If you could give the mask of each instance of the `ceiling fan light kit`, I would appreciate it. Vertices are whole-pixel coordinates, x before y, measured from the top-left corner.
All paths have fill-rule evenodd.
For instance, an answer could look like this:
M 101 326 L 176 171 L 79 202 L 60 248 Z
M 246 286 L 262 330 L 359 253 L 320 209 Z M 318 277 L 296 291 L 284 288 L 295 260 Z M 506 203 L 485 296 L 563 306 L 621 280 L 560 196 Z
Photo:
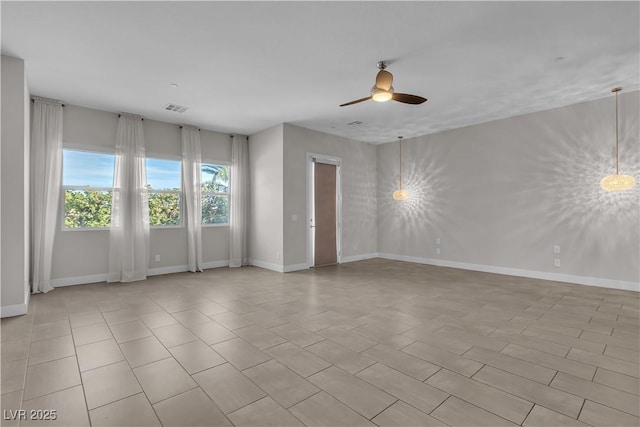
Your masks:
M 613 175 L 609 175 L 603 178 L 600 183 L 601 188 L 607 191 L 611 192 L 627 190 L 635 187 L 636 182 L 634 177 L 629 175 L 623 175 L 619 174 L 619 159 L 618 150 L 619 146 L 618 127 L 619 129 L 618 120 L 618 94 L 622 89 L 620 86 L 611 90 L 615 95 L 616 101 L 615 105 L 616 127 L 616 173 Z
M 393 96 L 393 87 L 391 87 L 387 90 L 379 88 L 378 87 L 374 85 L 371 90 L 371 95 L 373 100 L 379 102 L 385 102 L 391 100 Z
M 407 104 L 418 105 L 423 103 L 428 100 L 423 97 L 415 95 L 399 93 L 395 93 L 394 89 L 392 85 L 393 79 L 393 75 L 389 72 L 385 70 L 387 66 L 387 62 L 383 61 L 379 61 L 377 64 L 379 71 L 376 76 L 376 84 L 372 87 L 370 96 L 349 102 L 339 105 L 342 107 L 355 104 L 372 99 L 378 102 L 385 102 L 391 100 Z

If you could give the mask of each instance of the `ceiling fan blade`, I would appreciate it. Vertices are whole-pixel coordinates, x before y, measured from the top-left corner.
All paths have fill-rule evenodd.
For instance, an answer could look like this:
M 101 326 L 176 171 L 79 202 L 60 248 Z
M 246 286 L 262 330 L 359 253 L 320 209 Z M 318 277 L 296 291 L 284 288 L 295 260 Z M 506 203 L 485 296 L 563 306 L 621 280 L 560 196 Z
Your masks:
M 380 89 L 387 90 L 389 90 L 392 85 L 393 79 L 393 77 L 391 73 L 385 70 L 380 70 L 377 75 L 376 78 L 376 82 L 375 86 Z
M 415 104 L 413 105 L 425 103 L 424 102 L 428 100 L 427 99 L 423 97 L 409 94 L 398 93 L 394 93 L 392 97 L 393 100 L 396 101 L 403 103 L 410 104 Z
M 340 105 L 340 107 L 347 106 L 362 102 L 368 100 L 372 98 L 372 96 L 370 96 L 356 100 L 343 104 Z

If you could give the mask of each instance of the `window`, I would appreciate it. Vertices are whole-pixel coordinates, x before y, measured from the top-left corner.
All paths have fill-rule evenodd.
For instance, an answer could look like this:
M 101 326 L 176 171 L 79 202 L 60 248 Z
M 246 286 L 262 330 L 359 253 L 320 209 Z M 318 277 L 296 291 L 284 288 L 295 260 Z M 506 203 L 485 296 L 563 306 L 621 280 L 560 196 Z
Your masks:
M 115 157 L 113 154 L 72 150 L 64 149 L 63 154 L 63 181 L 64 209 L 63 219 L 65 229 L 109 228 L 111 220 L 111 208 L 113 177 Z
M 229 186 L 230 166 L 207 164 L 202 164 L 201 187 L 202 185 L 202 224 L 207 225 L 220 225 L 229 223 Z
M 146 158 L 147 183 L 149 203 L 149 221 L 151 226 L 181 226 L 181 161 Z

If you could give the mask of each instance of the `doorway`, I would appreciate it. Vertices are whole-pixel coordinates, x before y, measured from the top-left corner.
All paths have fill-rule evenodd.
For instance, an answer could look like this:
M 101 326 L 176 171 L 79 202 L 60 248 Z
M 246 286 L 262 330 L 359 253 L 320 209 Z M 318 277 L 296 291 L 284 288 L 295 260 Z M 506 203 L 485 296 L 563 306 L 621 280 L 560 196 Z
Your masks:
M 308 202 L 309 228 L 307 261 L 310 267 L 320 267 L 338 264 L 341 260 L 341 160 L 337 158 L 309 153 L 307 157 L 308 179 Z

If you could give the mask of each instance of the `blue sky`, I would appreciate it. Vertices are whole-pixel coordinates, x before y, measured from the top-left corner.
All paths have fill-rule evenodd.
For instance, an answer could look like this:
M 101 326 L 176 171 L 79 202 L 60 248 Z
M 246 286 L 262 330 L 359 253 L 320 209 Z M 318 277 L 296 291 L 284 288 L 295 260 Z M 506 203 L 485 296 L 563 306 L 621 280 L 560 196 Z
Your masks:
M 71 150 L 63 150 L 63 185 L 103 187 L 112 187 L 113 183 L 113 173 L 115 157 L 113 154 L 108 154 L 87 152 Z
M 102 187 L 113 187 L 113 174 L 115 158 L 114 154 L 109 154 L 71 150 L 64 150 L 63 159 L 63 185 Z M 147 182 L 155 189 L 165 189 L 180 188 L 181 161 L 153 159 L 147 158 L 146 162 L 147 168 Z
M 113 184 L 113 175 L 115 159 L 115 155 L 104 153 L 70 150 L 64 149 L 63 154 L 63 185 L 99 187 L 111 188 Z M 152 189 L 167 189 L 180 188 L 181 176 L 181 161 L 146 158 L 147 180 Z M 212 175 L 203 171 L 201 177 L 203 183 L 211 181 Z

